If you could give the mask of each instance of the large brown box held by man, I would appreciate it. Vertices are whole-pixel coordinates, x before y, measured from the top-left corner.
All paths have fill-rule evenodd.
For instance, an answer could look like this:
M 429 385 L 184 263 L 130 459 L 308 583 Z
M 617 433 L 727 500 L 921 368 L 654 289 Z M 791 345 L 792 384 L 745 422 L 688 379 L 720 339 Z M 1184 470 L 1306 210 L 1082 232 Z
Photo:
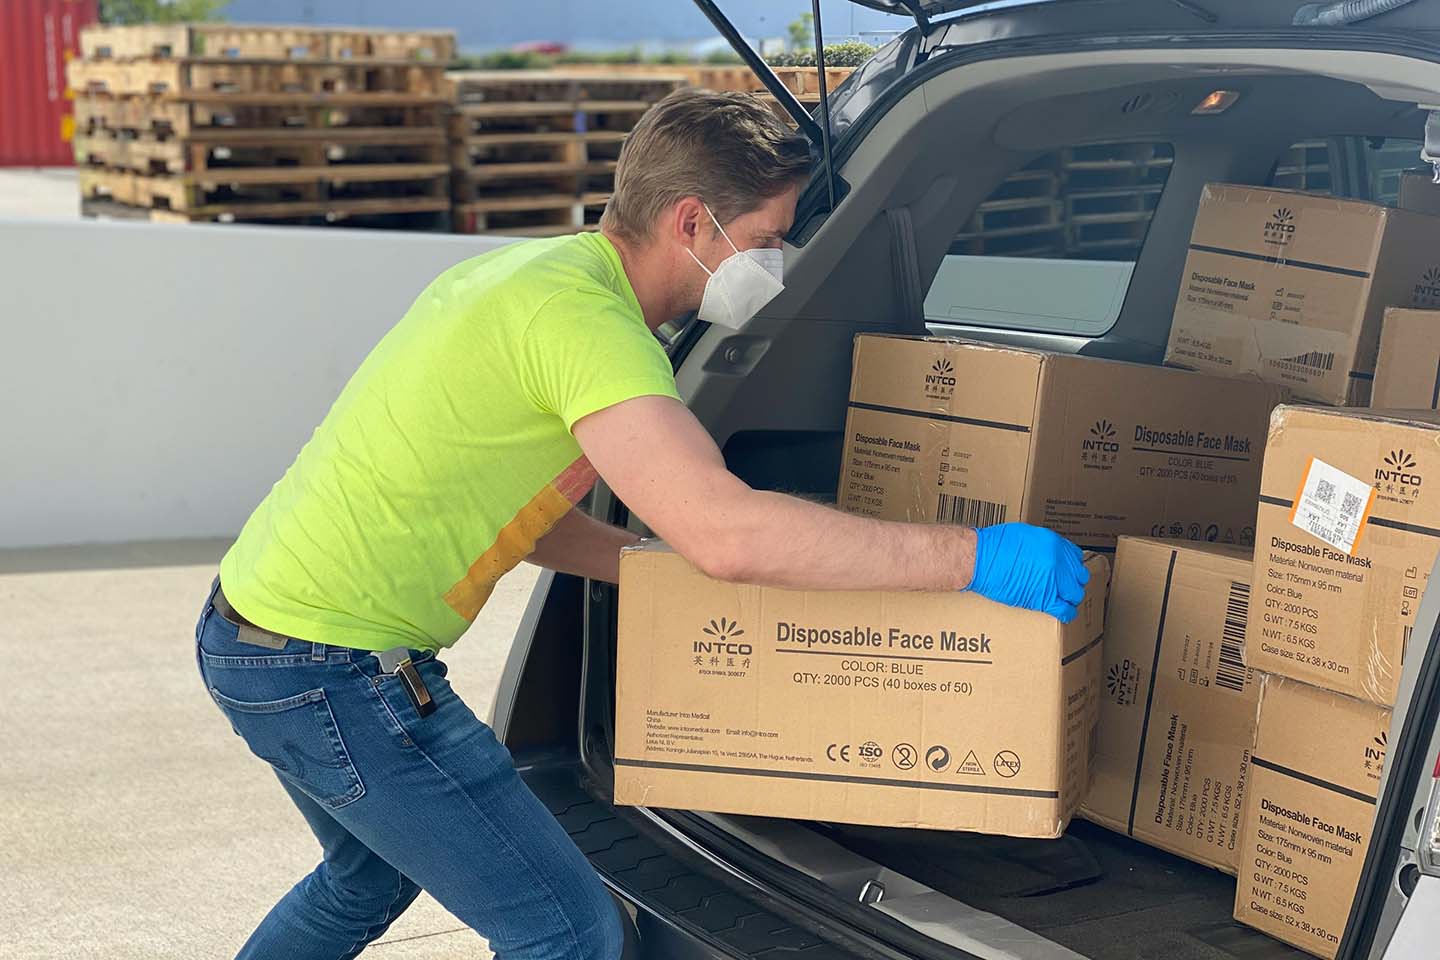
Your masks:
M 1391 716 L 1391 710 L 1273 675 L 1264 677 L 1256 739 L 1245 800 L 1235 918 L 1320 957 L 1334 958 L 1345 928 L 1371 835 Z
M 1101 692 L 1093 782 L 1080 814 L 1087 819 L 1184 857 L 1234 874 L 1241 805 L 1254 737 L 1259 693 L 1258 675 L 1243 665 L 1243 645 L 1250 597 L 1251 555 L 1247 548 L 1120 537 L 1115 559 L 1104 640 L 1104 688 Z
M 1268 188 L 1209 183 L 1201 193 L 1165 356 L 1166 363 L 1211 373 L 1287 384 L 1299 397 L 1331 404 L 1366 405 L 1375 362 L 1384 307 L 1440 304 L 1440 270 L 1435 255 L 1440 219 L 1370 203 Z
M 1269 412 L 1284 396 L 1283 387 L 1219 379 L 1161 367 L 994 346 L 952 339 L 862 335 L 856 339 L 849 411 L 840 479 L 840 504 L 847 511 L 888 520 L 960 522 L 977 525 L 1019 520 L 1049 527 L 1085 548 L 1110 549 L 1119 534 L 1150 535 L 1247 544 L 1252 541 L 1263 441 Z
M 1056 837 L 1064 830 L 1088 783 L 1108 562 L 1098 555 L 1086 558 L 1091 580 L 1077 618 L 1067 626 L 1044 614 L 1012 608 L 963 592 L 805 592 L 731 584 L 706 578 L 662 544 L 649 543 L 622 553 L 618 644 L 615 796 L 619 803 L 878 825 L 964 830 L 1028 837 Z
M 1422 310 L 1402 308 L 1387 308 L 1384 315 L 1371 406 L 1380 409 L 1440 409 L 1440 310 Z
M 1440 416 L 1426 412 L 1387 414 L 1377 411 L 1281 406 L 1273 414 L 1265 459 L 1252 586 L 1255 612 L 1247 626 L 1246 656 L 1248 665 L 1387 706 L 1395 703 L 1405 647 L 1440 543 L 1440 488 L 1440 456 Z

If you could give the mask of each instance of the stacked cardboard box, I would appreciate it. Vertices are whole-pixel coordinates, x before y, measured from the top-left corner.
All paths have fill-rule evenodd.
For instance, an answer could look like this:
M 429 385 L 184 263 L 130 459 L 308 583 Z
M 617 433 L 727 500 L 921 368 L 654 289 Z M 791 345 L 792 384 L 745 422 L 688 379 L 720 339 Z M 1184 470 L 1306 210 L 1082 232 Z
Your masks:
M 981 526 L 1007 521 L 1029 521 L 1058 531 L 1086 549 L 1112 550 L 1119 534 L 1144 535 L 1245 544 L 1252 543 L 1262 450 L 1270 410 L 1286 396 L 1283 388 L 1258 382 L 1238 382 L 1155 366 L 992 346 L 952 339 L 863 335 L 857 338 L 840 482 L 840 504 L 849 511 L 886 520 L 958 522 Z
M 1432 253 L 1440 219 L 1370 203 L 1292 191 L 1211 183 L 1204 188 L 1195 219 L 1165 357 L 1167 363 L 1211 373 L 1287 384 L 1298 397 L 1330 404 L 1363 405 L 1368 402 L 1384 309 L 1388 306 L 1429 306 L 1440 304 L 1440 270 Z
M 1046 614 L 1007 607 L 967 593 L 818 593 L 724 583 L 705 577 L 665 546 L 654 542 L 625 551 L 621 561 L 615 796 L 622 803 L 881 825 L 966 830 L 1026 837 L 1057 837 L 1064 830 L 1087 785 L 1108 562 L 1095 554 L 1086 561 L 1092 577 L 1077 618 L 1065 626 Z
M 1197 862 L 1235 874 L 1241 806 L 1249 770 L 1259 696 L 1258 676 L 1242 662 L 1251 591 L 1251 558 L 1249 549 L 1120 537 L 1115 560 L 1104 642 L 1104 687 L 1100 701 L 1093 784 L 1081 812 L 1089 820 Z
M 1241 834 L 1241 874 L 1235 917 L 1321 957 L 1333 957 L 1344 930 L 1368 843 L 1401 667 L 1431 567 L 1440 551 L 1440 506 L 1425 491 L 1425 478 L 1439 466 L 1440 416 L 1427 412 L 1387 414 L 1381 412 L 1281 406 L 1273 414 L 1262 482 L 1252 589 L 1257 611 L 1246 628 L 1247 663 L 1266 672 Z M 1296 736 L 1296 730 L 1324 730 L 1324 737 Z
M 1385 310 L 1371 403 L 1371 407 L 1387 410 L 1423 409 L 1440 409 L 1440 311 L 1392 308 Z

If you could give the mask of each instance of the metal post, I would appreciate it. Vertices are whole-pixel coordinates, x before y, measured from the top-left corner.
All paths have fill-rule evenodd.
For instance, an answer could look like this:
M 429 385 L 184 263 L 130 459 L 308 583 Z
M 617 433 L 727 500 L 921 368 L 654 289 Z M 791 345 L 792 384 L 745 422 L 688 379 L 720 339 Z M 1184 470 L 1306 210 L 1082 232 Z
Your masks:
M 829 210 L 833 212 L 836 206 L 835 178 L 832 157 L 830 132 L 831 128 L 823 44 L 823 30 L 821 20 L 820 0 L 812 0 L 812 8 L 814 20 L 814 34 L 820 98 L 821 118 L 821 134 L 823 158 L 829 202 Z
M 813 143 L 820 142 L 823 135 L 818 125 L 791 91 L 779 79 L 762 57 L 747 43 L 724 13 L 720 11 L 714 0 L 694 0 L 695 3 L 750 68 L 796 123 L 801 133 Z

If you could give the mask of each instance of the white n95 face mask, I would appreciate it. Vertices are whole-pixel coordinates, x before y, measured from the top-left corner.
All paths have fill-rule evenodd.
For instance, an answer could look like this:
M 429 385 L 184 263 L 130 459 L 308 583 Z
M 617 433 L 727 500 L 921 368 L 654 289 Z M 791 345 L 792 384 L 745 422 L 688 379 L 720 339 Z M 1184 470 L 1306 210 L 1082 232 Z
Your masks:
M 708 276 L 698 313 L 701 320 L 738 331 L 764 306 L 783 290 L 783 253 L 780 249 L 756 248 L 742 251 L 737 248 L 706 204 L 706 209 L 716 226 L 736 253 L 726 258 L 712 273 L 687 247 L 687 252 Z

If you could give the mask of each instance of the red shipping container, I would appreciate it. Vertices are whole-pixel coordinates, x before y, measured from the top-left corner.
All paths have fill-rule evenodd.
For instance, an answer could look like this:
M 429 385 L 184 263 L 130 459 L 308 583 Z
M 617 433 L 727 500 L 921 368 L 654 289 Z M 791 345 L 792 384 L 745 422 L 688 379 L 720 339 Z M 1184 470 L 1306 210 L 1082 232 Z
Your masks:
M 0 0 L 0 166 L 67 166 L 73 164 L 72 138 L 73 134 L 72 93 L 67 89 L 66 64 L 70 58 L 79 56 L 79 29 L 97 21 L 97 0 Z

